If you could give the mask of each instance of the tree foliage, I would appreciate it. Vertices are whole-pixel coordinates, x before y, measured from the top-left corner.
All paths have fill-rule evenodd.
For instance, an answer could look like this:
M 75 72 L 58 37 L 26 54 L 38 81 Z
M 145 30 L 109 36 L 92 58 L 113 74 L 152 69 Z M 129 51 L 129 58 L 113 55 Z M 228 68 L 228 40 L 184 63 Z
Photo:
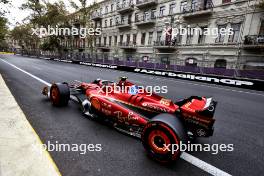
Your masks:
M 83 27 L 90 28 L 92 27 L 92 22 L 90 20 L 90 16 L 94 10 L 95 9 L 99 7 L 95 0 L 93 3 L 93 4 L 88 3 L 91 1 L 87 0 L 79 0 L 79 4 L 81 5 L 77 5 L 74 1 L 70 0 L 71 5 L 76 11 L 76 12 L 77 13 L 73 14 L 73 18 L 75 14 L 76 15 L 80 15 L 81 18 L 79 19 L 80 21 L 80 23 Z M 87 41 L 87 45 L 90 46 L 90 50 L 93 51 L 93 49 L 92 44 L 95 39 L 95 37 L 93 36 L 88 36 L 86 37 Z
M 29 18 L 30 23 L 33 28 L 39 28 L 43 27 L 47 29 L 49 26 L 55 28 L 58 24 L 58 26 L 65 25 L 63 24 L 68 22 L 67 18 L 68 12 L 65 5 L 63 1 L 58 1 L 54 3 L 50 3 L 49 1 L 31 0 L 27 0 L 26 3 L 22 4 L 21 9 L 31 10 L 31 13 L 28 18 Z M 45 39 L 41 39 L 42 43 L 42 44 L 38 43 L 42 49 L 49 50 L 60 50 L 59 41 L 60 36 L 52 36 L 50 37 L 46 37 Z M 17 28 L 21 30 L 28 30 L 28 28 Z M 23 40 L 23 36 L 21 36 L 21 41 L 24 41 L 23 43 L 25 43 L 25 41 Z M 36 38 L 37 36 L 33 37 Z M 25 32 L 28 34 L 26 31 Z
M 37 46 L 38 41 L 39 43 L 39 39 L 36 35 L 32 35 L 32 29 L 31 31 L 32 25 L 28 24 L 24 24 L 24 25 L 17 26 L 11 31 L 11 35 L 12 39 L 16 40 L 17 41 L 19 46 L 20 46 L 24 49 L 35 49 Z
M 259 8 L 264 9 L 264 0 L 262 0 L 259 4 Z
M 0 17 L 0 49 L 6 48 L 7 47 L 7 43 L 5 39 L 6 36 L 8 32 L 7 23 L 7 19 L 3 17 Z

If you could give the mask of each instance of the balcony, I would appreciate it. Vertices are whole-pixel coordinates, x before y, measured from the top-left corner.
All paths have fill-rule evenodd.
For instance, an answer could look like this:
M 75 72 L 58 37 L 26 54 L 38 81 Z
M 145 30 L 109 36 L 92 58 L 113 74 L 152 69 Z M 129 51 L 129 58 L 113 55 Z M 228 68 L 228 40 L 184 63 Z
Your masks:
M 136 7 L 140 9 L 145 9 L 143 8 L 151 7 L 157 5 L 157 0 L 137 0 L 136 3 Z
M 96 12 L 91 15 L 91 19 L 95 21 L 97 20 L 101 20 L 103 16 L 102 17 L 102 13 Z
M 131 21 L 129 20 L 125 20 L 121 21 L 117 21 L 117 25 L 116 23 L 117 29 L 118 27 L 121 31 L 121 29 L 126 29 L 131 28 Z
M 187 19 L 189 18 L 193 18 L 201 16 L 207 16 L 212 15 L 213 11 L 213 3 L 209 0 L 208 0 L 206 4 L 203 3 L 205 2 L 197 3 L 192 3 L 191 5 L 187 6 L 182 9 L 183 17 L 183 18 Z
M 140 26 L 148 25 L 152 25 L 155 24 L 156 20 L 156 17 L 153 15 L 151 15 L 151 17 L 144 16 L 140 18 L 140 17 L 135 18 L 135 25 Z
M 258 49 L 264 49 L 264 35 L 247 35 L 244 40 L 243 47 L 245 49 L 249 49 L 253 50 Z
M 134 9 L 134 4 L 132 3 L 126 3 L 118 5 L 117 6 L 117 12 L 121 14 L 132 12 Z
M 96 44 L 96 48 L 105 50 L 109 50 L 110 48 L 110 46 L 106 44 L 102 44 L 98 43 Z
M 175 50 L 177 48 L 178 44 L 176 42 L 172 41 L 154 41 L 154 46 L 152 46 L 156 49 L 166 49 Z
M 132 50 L 137 49 L 137 46 L 135 42 L 120 42 L 119 45 L 120 48 L 123 49 L 134 49 Z

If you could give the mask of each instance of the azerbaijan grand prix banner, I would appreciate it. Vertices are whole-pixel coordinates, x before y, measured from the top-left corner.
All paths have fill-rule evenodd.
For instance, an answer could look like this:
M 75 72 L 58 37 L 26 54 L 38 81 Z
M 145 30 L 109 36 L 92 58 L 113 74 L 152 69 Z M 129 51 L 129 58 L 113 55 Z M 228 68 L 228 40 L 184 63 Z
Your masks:
M 61 62 L 73 63 L 77 64 L 90 66 L 104 68 L 112 69 L 116 70 L 125 71 L 144 74 L 173 78 L 178 79 L 189 80 L 207 83 L 212 84 L 228 86 L 242 88 L 261 91 L 264 91 L 264 81 L 260 80 L 249 79 L 243 78 L 235 78 L 223 76 L 215 75 L 206 75 L 195 73 L 178 72 L 172 71 L 156 70 L 152 69 L 140 68 L 126 66 L 114 65 L 95 63 L 86 62 L 78 61 L 72 61 L 56 59 L 50 59 L 48 60 L 53 60 Z
M 259 80 L 243 79 L 238 79 L 234 78 L 215 75 L 205 75 L 193 73 L 175 72 L 171 71 L 157 70 L 142 68 L 131 67 L 125 66 L 112 65 L 104 64 L 100 64 L 84 62 L 79 62 L 79 64 L 103 68 L 115 69 L 116 70 L 132 72 L 144 74 L 160 76 L 173 78 L 180 79 L 190 80 L 213 84 L 230 86 L 235 87 L 244 88 L 248 89 L 264 91 L 264 81 Z

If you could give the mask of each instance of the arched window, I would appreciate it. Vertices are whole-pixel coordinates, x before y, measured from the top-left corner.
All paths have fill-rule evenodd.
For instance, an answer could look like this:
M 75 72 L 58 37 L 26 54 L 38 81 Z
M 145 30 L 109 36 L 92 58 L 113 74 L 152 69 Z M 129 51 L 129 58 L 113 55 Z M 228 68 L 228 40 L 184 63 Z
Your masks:
M 217 59 L 215 62 L 214 67 L 217 68 L 226 68 L 227 62 L 225 59 Z
M 197 64 L 197 59 L 192 57 L 188 58 L 185 60 L 185 65 L 188 66 L 195 66 L 196 68 Z

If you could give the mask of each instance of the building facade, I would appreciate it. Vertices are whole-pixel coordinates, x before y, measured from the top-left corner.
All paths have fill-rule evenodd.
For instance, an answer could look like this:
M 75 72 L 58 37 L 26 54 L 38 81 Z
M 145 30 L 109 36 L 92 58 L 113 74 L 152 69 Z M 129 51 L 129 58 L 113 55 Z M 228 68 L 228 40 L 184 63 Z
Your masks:
M 95 52 L 100 53 L 104 60 L 124 60 L 130 62 L 152 62 L 173 65 L 179 65 L 184 66 L 188 65 L 202 67 L 211 67 L 233 69 L 242 69 L 250 67 L 262 68 L 264 64 L 264 12 L 257 7 L 258 1 L 254 0 L 103 0 L 93 12 L 91 16 L 95 28 L 102 28 L 102 35 L 95 38 L 94 43 Z M 223 35 L 219 34 L 218 37 L 210 35 L 204 35 L 204 33 L 184 35 L 171 35 L 171 29 L 188 28 L 199 28 L 202 32 L 207 28 L 226 29 L 233 28 L 233 35 Z

